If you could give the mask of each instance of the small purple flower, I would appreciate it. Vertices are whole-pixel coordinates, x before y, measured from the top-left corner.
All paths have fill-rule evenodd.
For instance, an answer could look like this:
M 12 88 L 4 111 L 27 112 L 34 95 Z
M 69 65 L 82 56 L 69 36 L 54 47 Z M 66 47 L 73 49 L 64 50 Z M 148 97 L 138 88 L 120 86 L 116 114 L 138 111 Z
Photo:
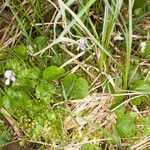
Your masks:
M 120 40 L 124 40 L 124 37 L 120 36 L 123 34 L 119 32 L 118 33 L 114 38 L 114 41 Z
M 34 52 L 33 47 L 30 45 L 27 46 L 28 52 L 31 56 L 35 53 Z M 34 44 L 35 49 L 36 47 L 36 45 Z
M 141 52 L 144 53 L 145 53 L 146 43 L 147 42 L 141 42 L 140 44 L 141 48 Z
M 89 46 L 87 40 L 84 38 L 82 38 L 77 41 L 78 43 L 77 51 L 82 50 L 82 51 L 86 50 Z
M 5 84 L 6 85 L 10 85 L 10 82 L 13 81 L 14 82 L 16 80 L 14 72 L 10 71 L 12 70 L 8 70 L 4 72 L 6 73 L 4 75 L 6 79 Z

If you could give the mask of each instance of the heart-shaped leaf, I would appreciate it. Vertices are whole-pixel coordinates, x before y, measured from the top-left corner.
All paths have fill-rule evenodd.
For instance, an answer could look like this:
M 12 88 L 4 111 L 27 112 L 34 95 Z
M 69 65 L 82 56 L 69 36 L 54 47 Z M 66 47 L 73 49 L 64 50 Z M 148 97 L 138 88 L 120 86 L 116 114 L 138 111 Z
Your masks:
M 77 79 L 77 76 L 74 74 L 70 74 L 66 76 L 63 81 L 63 85 L 67 94 L 67 95 L 69 98 L 80 99 L 84 98 L 87 94 L 89 89 L 89 85 L 87 80 L 85 78 L 81 77 Z
M 65 69 L 63 68 L 59 68 L 55 66 L 51 66 L 47 68 L 43 71 L 43 77 L 48 80 L 50 81 L 55 80 L 59 78 L 65 73 Z
M 67 95 L 68 97 L 72 91 L 74 87 L 74 85 L 77 79 L 77 76 L 74 74 L 69 74 L 67 75 L 66 75 L 63 81 L 63 85 Z

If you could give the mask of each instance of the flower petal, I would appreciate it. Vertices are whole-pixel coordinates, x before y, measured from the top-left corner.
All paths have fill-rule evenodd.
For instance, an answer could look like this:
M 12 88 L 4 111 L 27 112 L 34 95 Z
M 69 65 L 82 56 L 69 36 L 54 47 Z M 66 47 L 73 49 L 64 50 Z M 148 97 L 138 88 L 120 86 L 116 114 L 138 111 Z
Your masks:
M 12 71 L 11 70 L 7 70 L 7 72 L 6 70 L 4 75 L 6 78 L 10 78 L 12 75 Z
M 84 38 L 82 38 L 77 41 L 78 43 L 77 52 L 79 49 L 83 51 L 87 49 L 89 46 L 87 40 Z
M 5 85 L 10 85 L 10 79 L 8 79 L 5 81 Z
M 30 45 L 27 46 L 29 54 L 32 55 L 33 55 L 34 51 L 32 46 Z M 34 44 L 35 49 L 36 47 L 36 45 Z
M 124 38 L 120 35 L 118 35 L 114 37 L 114 41 L 120 40 L 124 40 Z
M 11 81 L 15 81 L 16 79 L 14 75 L 12 75 L 10 79 Z
M 141 42 L 140 47 L 141 45 L 141 52 L 144 53 L 145 51 L 146 46 L 146 42 Z

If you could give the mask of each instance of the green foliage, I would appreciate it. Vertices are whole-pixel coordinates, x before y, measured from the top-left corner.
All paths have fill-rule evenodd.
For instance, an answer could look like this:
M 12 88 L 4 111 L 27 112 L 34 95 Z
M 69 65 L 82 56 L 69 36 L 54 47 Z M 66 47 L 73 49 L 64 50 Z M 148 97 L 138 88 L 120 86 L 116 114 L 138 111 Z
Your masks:
M 20 69 L 19 73 L 17 77 L 20 78 L 24 78 L 37 79 L 38 78 L 40 74 L 40 70 L 36 67 L 28 69 L 26 68 L 20 68 Z
M 115 81 L 115 85 L 118 87 L 122 86 L 123 85 L 123 81 L 122 78 L 117 78 Z
M 7 53 L 4 51 L 0 51 L 0 59 L 3 59 L 7 57 Z
M 67 55 L 63 53 L 57 53 L 59 54 L 55 53 L 55 55 L 53 55 L 50 59 L 50 61 L 51 65 L 58 66 L 60 66 L 66 62 L 70 57 Z
M 89 85 L 87 80 L 86 79 L 82 77 L 78 78 L 77 77 L 75 74 L 69 74 L 66 76 L 65 77 L 63 81 L 63 85 L 67 95 L 69 98 L 80 99 L 84 98 L 87 94 L 89 89 Z
M 1 94 L 0 95 L 0 110 L 2 108 L 3 104 L 3 100 Z
M 133 84 L 137 81 L 141 79 L 141 74 L 137 69 L 136 71 L 136 66 L 131 65 L 129 69 L 129 76 L 128 74 L 130 81 L 129 79 L 131 85 L 132 84 Z
M 70 74 L 66 75 L 63 81 L 63 85 L 67 95 L 68 97 L 70 95 L 73 89 L 75 83 L 77 79 L 77 76 L 74 74 Z
M 133 86 L 132 88 L 133 90 L 145 93 L 150 94 L 150 83 L 146 81 L 142 80 L 138 80 Z
M 135 135 L 136 133 L 136 127 L 134 121 L 134 119 L 130 116 L 126 114 L 122 115 L 117 118 L 116 126 L 116 130 L 119 136 L 123 138 L 129 138 Z
M 115 96 L 114 99 L 113 103 L 110 109 L 112 109 L 121 103 L 125 97 L 124 95 L 119 95 L 121 96 Z M 116 90 L 114 94 L 125 94 L 125 92 L 123 91 Z
M 63 68 L 59 68 L 55 66 L 51 66 L 47 68 L 43 71 L 43 78 L 50 81 L 58 79 L 65 73 L 65 69 Z
M 22 44 L 18 45 L 17 47 L 15 47 L 13 51 L 19 58 L 24 60 L 28 58 L 28 54 L 26 46 Z
M 130 101 L 130 104 L 133 105 L 140 105 L 141 103 L 141 98 L 139 97 L 140 98 L 136 98 Z
M 4 70 L 4 63 L 1 62 L 0 65 L 0 75 L 3 74 Z
M 40 74 L 40 70 L 36 67 L 28 69 L 26 68 L 22 68 L 20 67 L 17 77 L 16 81 L 13 83 L 13 86 L 21 86 L 26 88 L 27 89 L 32 89 L 36 86 L 37 82 L 36 81 L 39 77 L 41 73 Z
M 144 136 L 150 134 L 150 127 L 149 129 L 150 119 L 146 115 L 142 117 L 133 112 L 128 106 L 133 105 L 138 105 L 137 109 L 144 112 L 150 99 L 150 78 L 148 60 L 150 57 L 150 41 L 144 41 L 145 37 L 149 34 L 147 28 L 147 17 L 149 14 L 149 6 L 147 0 L 135 0 L 132 8 L 132 2 L 128 0 L 108 1 L 96 0 L 74 2 L 76 0 L 63 1 L 61 0 L 56 3 L 59 9 L 49 6 L 50 3 L 45 1 L 27 1 L 25 4 L 20 1 L 14 2 L 6 0 L 10 9 L 8 14 L 12 12 L 15 22 L 15 26 L 11 29 L 11 23 L 9 28 L 11 32 L 7 35 L 6 31 L 2 37 L 0 56 L 0 108 L 4 107 L 8 112 L 20 129 L 25 133 L 23 138 L 38 142 L 43 142 L 43 149 L 45 149 L 44 144 L 57 145 L 62 147 L 71 141 L 83 143 L 85 138 L 91 140 L 98 138 L 107 138 L 111 139 L 102 143 L 102 147 L 96 144 L 87 143 L 82 145 L 82 150 L 94 150 L 103 149 L 105 144 L 110 145 L 114 144 L 117 149 L 124 149 L 121 138 L 129 138 L 133 136 Z M 76 125 L 67 130 L 69 126 L 65 127 L 64 119 L 71 115 L 71 119 L 78 122 L 76 115 L 80 117 L 80 113 L 74 114 L 73 108 L 77 106 L 73 103 L 65 101 L 71 99 L 82 99 L 88 94 L 89 88 L 89 82 L 92 82 L 93 92 L 102 93 L 125 94 L 120 96 L 115 96 L 111 109 L 113 109 L 120 105 L 114 112 L 117 117 L 117 121 L 114 126 L 114 120 L 108 120 L 108 126 L 104 124 L 105 132 L 100 135 L 96 129 L 94 132 L 89 131 L 91 125 L 95 125 L 93 129 L 102 125 L 97 122 L 90 121 L 79 131 Z M 77 40 L 84 37 L 88 40 L 87 46 L 89 49 L 85 51 L 84 55 L 77 50 L 79 42 Z M 9 134 L 5 134 L 8 130 L 0 126 L 3 131 L 0 131 L 0 145 L 10 141 Z M 5 85 L 7 78 L 4 74 L 6 70 L 10 70 L 14 73 L 16 80 L 10 82 L 10 85 Z M 133 98 L 131 91 L 141 93 L 142 97 L 136 98 L 131 100 L 129 105 L 124 105 L 120 104 L 128 99 Z M 86 116 L 90 111 L 98 111 L 99 105 L 89 108 L 88 106 L 82 114 Z M 112 39 L 121 31 L 122 41 L 116 41 Z M 60 67 L 72 57 L 74 61 L 65 66 L 65 69 Z M 64 74 L 77 67 L 79 67 L 76 74 Z M 140 42 L 146 42 L 146 48 L 142 52 Z M 110 84 L 109 75 L 113 78 L 116 86 Z M 4 18 L 4 26 L 10 23 L 8 18 Z M 40 51 L 50 44 L 54 44 L 41 53 Z M 15 32 L 17 33 L 13 39 L 9 39 Z M 35 51 L 40 55 L 32 55 Z M 72 126 L 72 121 L 66 124 Z M 7 13 L 7 8 L 2 11 Z M 31 7 L 30 11 L 27 10 L 30 5 Z M 13 48 L 17 43 L 21 44 Z M 135 122 L 139 125 L 137 129 Z M 96 81 L 93 77 L 98 77 Z M 136 33 L 139 35 L 131 36 Z M 94 117 L 98 119 L 99 115 Z M 63 22 L 57 22 L 63 20 Z
M 16 109 L 17 111 L 17 108 L 23 109 L 23 110 L 28 108 L 30 101 L 29 103 L 29 98 L 27 93 L 24 89 L 17 87 L 12 87 L 14 88 L 9 88 L 7 91 L 7 95 L 3 97 L 4 99 L 4 105 L 5 107 L 10 109 L 14 112 Z
M 40 84 L 39 82 L 35 90 L 35 94 L 36 98 L 46 102 L 48 104 L 51 102 L 53 102 L 52 96 L 54 95 L 56 90 L 55 86 L 51 83 L 48 82 L 44 80 L 41 80 Z
M 106 93 L 114 93 L 115 91 L 112 85 L 109 81 L 107 77 L 106 76 L 102 76 L 102 82 L 105 82 L 105 84 L 102 85 L 103 89 Z M 108 82 L 106 82 L 106 81 L 107 81 Z M 115 83 L 116 83 L 116 82 L 115 81 Z
M 148 12 L 148 10 L 147 5 L 148 7 L 149 3 L 147 0 L 136 0 L 134 4 L 134 13 L 138 16 L 142 15 L 147 12 Z
M 21 63 L 19 60 L 20 59 L 18 59 L 14 57 L 14 58 L 9 59 L 6 63 L 5 66 L 6 69 L 11 69 L 17 71 L 19 71 L 21 66 Z M 25 65 L 23 64 L 22 64 L 23 67 Z
M 100 145 L 88 143 L 87 144 L 83 144 L 82 146 L 82 150 L 100 150 L 102 149 L 98 146 Z
M 132 100 L 130 102 L 131 105 L 139 105 L 143 102 L 150 102 L 150 83 L 144 80 L 138 80 L 132 85 L 130 85 L 130 88 L 133 90 L 138 91 L 147 95 L 141 97 L 135 98 Z
M 41 50 L 45 47 L 46 47 L 48 39 L 42 36 L 40 36 L 36 37 L 33 41 L 34 44 L 36 45 L 35 50 L 37 51 Z
M 150 117 L 141 117 L 141 122 L 143 126 L 143 135 L 150 135 Z
M 75 98 L 78 99 L 84 98 L 87 94 L 89 89 L 89 85 L 86 79 L 82 77 L 81 77 L 77 79 L 74 85 L 72 92 L 71 92 L 70 96 Z
M 0 119 L 0 147 L 4 145 L 5 144 L 9 143 L 11 141 L 11 137 L 10 130 L 5 124 L 4 126 L 4 122 Z

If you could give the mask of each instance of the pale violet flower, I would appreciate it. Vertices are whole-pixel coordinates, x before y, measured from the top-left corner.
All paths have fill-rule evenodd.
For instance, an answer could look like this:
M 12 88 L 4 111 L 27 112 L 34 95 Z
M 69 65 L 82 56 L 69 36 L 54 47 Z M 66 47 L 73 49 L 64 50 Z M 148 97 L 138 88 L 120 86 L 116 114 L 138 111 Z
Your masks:
M 141 52 L 144 53 L 145 51 L 146 46 L 146 42 L 141 42 L 140 44 L 141 48 Z
M 31 56 L 34 54 L 34 51 L 31 45 L 28 45 L 27 47 L 29 51 L 28 51 Z M 34 46 L 35 47 L 36 47 L 35 43 Z
M 119 32 L 118 33 L 114 38 L 114 41 L 120 40 L 124 40 L 124 37 L 120 36 L 123 34 Z
M 12 70 L 8 70 L 4 72 L 6 73 L 4 75 L 6 79 L 5 84 L 6 85 L 10 85 L 10 82 L 13 81 L 14 82 L 16 80 L 14 72 L 10 71 Z
M 87 40 L 84 38 L 82 38 L 77 41 L 78 43 L 77 51 L 82 50 L 82 51 L 86 50 L 89 46 Z

